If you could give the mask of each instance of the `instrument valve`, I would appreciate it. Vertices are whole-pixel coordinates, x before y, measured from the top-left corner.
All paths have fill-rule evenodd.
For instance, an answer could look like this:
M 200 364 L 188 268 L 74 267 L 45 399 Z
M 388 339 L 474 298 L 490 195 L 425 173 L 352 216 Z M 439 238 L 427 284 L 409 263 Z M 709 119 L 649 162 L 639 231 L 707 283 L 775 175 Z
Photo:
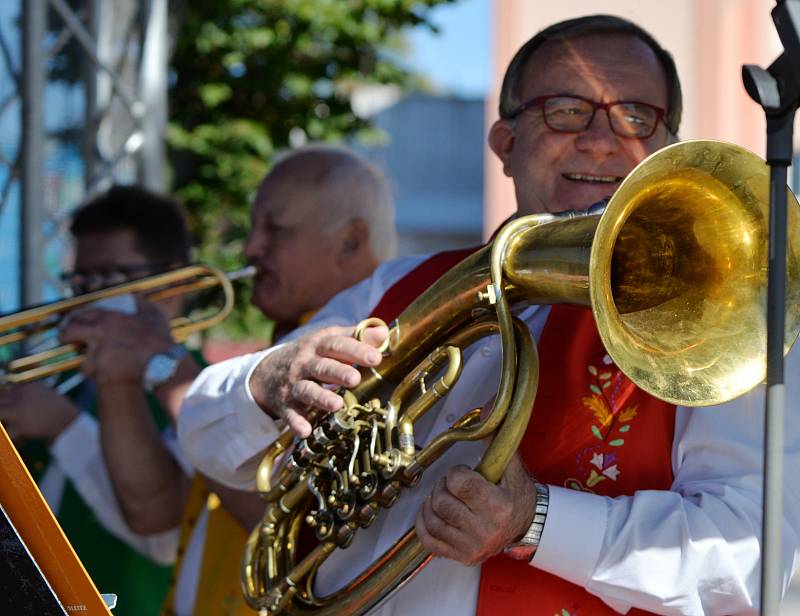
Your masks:
M 292 454 L 291 460 L 300 468 L 305 468 L 319 458 L 319 453 L 314 451 L 306 439 L 300 441 Z
M 358 492 L 359 498 L 366 500 L 372 499 L 378 487 L 378 481 L 377 474 L 372 471 L 362 473 L 360 480 L 360 486 Z
M 344 524 L 339 526 L 337 530 L 335 540 L 338 547 L 343 549 L 348 547 L 352 542 L 355 536 L 355 526 L 352 524 Z
M 381 471 L 384 477 L 388 478 L 394 476 L 399 470 L 404 468 L 414 462 L 414 456 L 406 453 L 396 447 L 381 454 L 377 455 L 375 460 L 378 466 L 382 467 Z
M 335 512 L 337 517 L 338 518 L 343 521 L 347 521 L 351 519 L 356 512 L 356 500 L 354 494 L 347 494 L 344 499 L 340 500 Z
M 333 516 L 328 512 L 324 512 L 311 511 L 310 515 L 306 516 L 305 520 L 309 527 L 313 528 L 318 539 L 322 541 L 326 541 L 330 539 L 335 528 Z
M 416 461 L 414 461 L 406 467 L 400 475 L 400 479 L 407 487 L 412 487 L 418 484 L 423 474 L 423 470 Z
M 357 525 L 362 528 L 366 528 L 374 522 L 377 512 L 377 508 L 375 504 L 371 503 L 367 503 L 358 509 L 355 519 Z
M 379 505 L 385 508 L 389 508 L 393 506 L 399 497 L 400 491 L 399 482 L 393 481 L 388 483 L 380 490 L 376 496 L 376 500 Z
M 303 469 L 294 458 L 293 455 L 290 455 L 287 460 L 286 464 L 287 478 L 285 483 L 286 487 L 292 484 L 295 480 L 297 475 L 302 472 Z M 281 481 L 281 485 L 284 486 L 284 482 L 282 477 Z
M 322 449 L 333 441 L 325 429 L 327 427 L 323 424 L 319 424 L 312 432 L 312 437 L 314 444 L 311 448 L 316 449 L 318 445 Z
M 348 409 L 341 409 L 328 416 L 326 421 L 327 427 L 331 432 L 333 434 L 342 434 L 353 429 L 353 418 L 351 417 Z
M 382 474 L 385 476 L 391 476 L 396 471 L 399 461 L 396 454 L 398 453 L 396 449 L 393 449 L 386 452 L 376 455 L 374 460 L 377 466 L 381 467 Z

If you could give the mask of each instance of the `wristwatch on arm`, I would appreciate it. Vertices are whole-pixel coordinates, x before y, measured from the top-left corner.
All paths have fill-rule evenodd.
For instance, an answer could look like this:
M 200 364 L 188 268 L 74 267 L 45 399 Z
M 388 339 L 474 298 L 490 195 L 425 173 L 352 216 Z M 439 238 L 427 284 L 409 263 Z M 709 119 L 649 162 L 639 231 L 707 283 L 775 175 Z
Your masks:
M 506 546 L 503 550 L 504 554 L 516 560 L 521 560 L 530 561 L 533 557 L 538 547 L 545 524 L 549 503 L 549 489 L 547 485 L 535 481 L 536 496 L 535 511 L 532 523 L 520 539 Z
M 188 352 L 186 348 L 180 344 L 175 344 L 165 352 L 156 354 L 151 357 L 146 364 L 143 379 L 143 385 L 146 392 L 152 393 L 154 389 L 174 376 L 181 361 Z

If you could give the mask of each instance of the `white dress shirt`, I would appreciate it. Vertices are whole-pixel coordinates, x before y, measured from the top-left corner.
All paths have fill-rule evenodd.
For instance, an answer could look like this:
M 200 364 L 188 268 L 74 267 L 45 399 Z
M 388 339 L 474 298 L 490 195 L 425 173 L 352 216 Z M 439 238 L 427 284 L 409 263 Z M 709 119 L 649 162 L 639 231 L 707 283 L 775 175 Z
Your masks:
M 674 481 L 669 491 L 650 490 L 613 498 L 551 486 L 549 510 L 542 540 L 531 564 L 585 588 L 621 614 L 634 606 L 660 614 L 752 614 L 759 601 L 763 390 L 761 386 L 749 394 L 719 407 L 677 408 L 672 455 Z M 193 463 L 210 476 L 235 488 L 254 489 L 256 469 L 265 448 L 283 429 L 256 405 L 248 384 L 250 373 L 268 351 L 232 359 L 205 369 L 188 391 L 178 423 L 179 440 Z M 480 443 L 456 446 L 428 470 L 418 485 L 367 529 L 359 530 L 350 548 L 336 551 L 322 568 L 316 584 L 323 594 L 350 580 L 413 524 L 419 506 L 445 468 L 456 463 L 474 464 L 481 454 Z M 406 586 L 372 612 L 381 616 L 413 614 L 457 615 L 475 613 L 480 569 L 437 558 Z M 451 394 L 415 426 L 415 436 L 422 441 L 444 430 L 467 410 L 484 404 L 497 390 L 499 349 L 496 339 L 485 339 L 468 348 L 462 376 Z M 800 468 L 800 382 L 789 377 L 786 389 L 785 470 L 782 570 L 784 589 L 800 559 L 800 488 L 794 476 Z M 384 263 L 371 278 L 336 296 L 312 321 L 286 338 L 294 338 L 312 329 L 333 324 L 351 325 L 366 317 L 393 283 L 424 259 L 420 257 Z M 520 314 L 537 340 L 550 309 L 546 306 L 529 308 Z M 787 376 L 800 372 L 800 349 L 796 346 L 785 363 Z
M 71 481 L 79 495 L 92 511 L 105 529 L 143 555 L 160 564 L 169 564 L 175 561 L 179 528 L 151 535 L 142 535 L 134 533 L 127 524 L 116 497 L 101 449 L 98 421 L 87 413 L 81 412 L 53 442 L 50 448 L 51 462 L 39 481 L 38 487 L 54 514 L 58 514 L 67 478 Z M 186 462 L 179 450 L 174 429 L 169 428 L 162 435 L 163 441 L 177 459 L 185 466 Z

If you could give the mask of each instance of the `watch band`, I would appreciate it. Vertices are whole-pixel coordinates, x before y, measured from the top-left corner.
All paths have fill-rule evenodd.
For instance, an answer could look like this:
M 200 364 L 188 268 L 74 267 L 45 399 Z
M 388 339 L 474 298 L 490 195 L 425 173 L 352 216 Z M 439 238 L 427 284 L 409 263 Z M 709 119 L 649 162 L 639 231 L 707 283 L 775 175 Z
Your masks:
M 517 541 L 505 547 L 503 552 L 507 555 L 515 559 L 531 561 L 538 547 L 543 531 L 549 506 L 549 486 L 535 481 L 536 496 L 534 516 L 530 525 L 523 536 Z
M 165 352 L 171 358 L 179 361 L 188 354 L 188 350 L 182 343 L 176 343 Z

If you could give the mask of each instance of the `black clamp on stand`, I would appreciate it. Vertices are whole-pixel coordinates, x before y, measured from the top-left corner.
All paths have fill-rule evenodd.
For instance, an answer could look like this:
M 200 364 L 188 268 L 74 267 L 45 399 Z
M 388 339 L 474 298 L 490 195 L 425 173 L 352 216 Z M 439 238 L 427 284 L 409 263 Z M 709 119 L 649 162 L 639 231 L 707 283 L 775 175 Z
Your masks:
M 784 364 L 786 252 L 787 172 L 793 158 L 793 127 L 795 114 L 800 104 L 800 0 L 778 0 L 771 14 L 785 51 L 766 69 L 747 64 L 741 71 L 747 93 L 765 110 L 767 129 L 767 161 L 770 166 L 770 220 L 767 313 L 767 387 L 766 394 L 761 575 L 761 615 L 778 615 L 782 587 L 781 564 L 781 544 L 783 465 L 784 389 Z

